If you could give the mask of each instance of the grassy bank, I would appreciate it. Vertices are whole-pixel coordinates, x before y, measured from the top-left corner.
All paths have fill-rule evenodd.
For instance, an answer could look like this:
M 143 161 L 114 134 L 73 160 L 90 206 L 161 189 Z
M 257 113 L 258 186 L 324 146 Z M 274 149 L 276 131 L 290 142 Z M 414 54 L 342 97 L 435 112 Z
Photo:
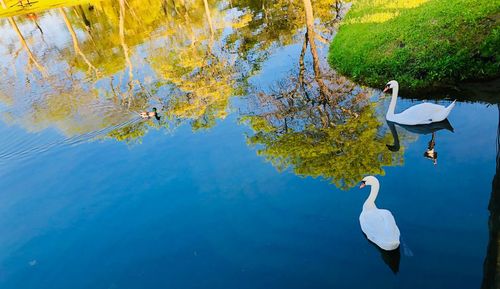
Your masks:
M 390 79 L 397 79 L 402 87 L 412 89 L 441 85 L 465 80 L 482 79 L 500 76 L 500 0 L 409 0 L 405 1 L 369 0 L 358 0 L 353 4 L 331 45 L 328 58 L 332 67 L 359 82 L 380 88 Z

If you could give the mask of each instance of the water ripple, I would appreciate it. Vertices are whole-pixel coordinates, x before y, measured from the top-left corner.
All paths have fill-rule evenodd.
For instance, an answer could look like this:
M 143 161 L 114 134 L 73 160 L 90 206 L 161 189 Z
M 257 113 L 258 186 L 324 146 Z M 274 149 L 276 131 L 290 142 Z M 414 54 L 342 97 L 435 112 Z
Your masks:
M 6 135 L 4 134 L 6 140 L 9 139 L 12 141 L 3 142 L 0 148 L 0 165 L 4 164 L 13 160 L 20 161 L 36 154 L 44 153 L 50 150 L 73 146 L 92 141 L 106 136 L 111 132 L 141 121 L 139 117 L 135 117 L 126 121 L 97 130 L 77 135 L 57 139 L 40 144 L 41 138 L 46 138 L 47 136 L 43 133 L 36 137 L 31 134 L 23 139 L 14 131 L 9 131 Z

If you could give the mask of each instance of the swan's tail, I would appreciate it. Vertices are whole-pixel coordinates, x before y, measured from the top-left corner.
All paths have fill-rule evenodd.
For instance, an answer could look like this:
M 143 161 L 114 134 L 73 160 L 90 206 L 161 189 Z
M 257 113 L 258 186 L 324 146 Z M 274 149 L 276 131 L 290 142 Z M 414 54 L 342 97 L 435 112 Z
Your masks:
M 450 113 L 455 106 L 456 100 L 454 100 L 450 105 L 443 110 L 442 118 L 443 120 L 447 118 Z
M 454 108 L 456 101 L 455 99 L 447 108 L 446 106 L 446 111 L 447 109 L 448 113 L 452 111 L 451 110 Z

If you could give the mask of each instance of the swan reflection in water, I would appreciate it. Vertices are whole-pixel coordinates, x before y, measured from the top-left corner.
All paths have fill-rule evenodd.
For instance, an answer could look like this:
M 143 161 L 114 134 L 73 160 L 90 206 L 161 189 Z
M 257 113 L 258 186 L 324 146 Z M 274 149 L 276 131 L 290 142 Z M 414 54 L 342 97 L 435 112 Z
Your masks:
M 401 252 L 400 247 L 390 251 L 383 250 L 374 243 L 367 238 L 366 235 L 364 235 L 367 240 L 371 244 L 378 250 L 383 261 L 390 269 L 395 275 L 399 272 L 401 256 Z
M 427 150 L 423 153 L 424 157 L 433 161 L 434 165 L 438 164 L 437 163 L 438 154 L 435 149 L 436 141 L 436 132 L 440 130 L 447 130 L 453 132 L 455 132 L 450 122 L 446 119 L 443 121 L 429 124 L 425 125 L 418 125 L 414 126 L 404 125 L 399 124 L 389 121 L 387 121 L 388 126 L 391 131 L 394 141 L 394 145 L 386 145 L 390 151 L 396 152 L 400 150 L 400 144 L 398 135 L 396 127 L 396 124 L 401 127 L 410 132 L 417 134 L 421 134 L 425 135 L 431 133 L 432 135 L 431 139 L 428 143 Z
M 429 141 L 427 150 L 424 153 L 424 157 L 433 161 L 434 165 L 438 164 L 437 163 L 437 159 L 438 155 L 437 151 L 435 151 L 435 131 L 434 133 L 433 131 L 431 140 Z

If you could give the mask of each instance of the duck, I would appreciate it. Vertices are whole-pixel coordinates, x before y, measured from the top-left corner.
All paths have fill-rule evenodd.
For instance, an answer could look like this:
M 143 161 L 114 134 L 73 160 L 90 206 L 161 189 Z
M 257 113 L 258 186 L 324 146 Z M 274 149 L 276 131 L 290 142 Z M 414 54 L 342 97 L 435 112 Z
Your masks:
M 366 186 L 371 186 L 371 191 L 363 206 L 359 219 L 361 229 L 368 239 L 382 249 L 388 251 L 396 250 L 400 244 L 400 232 L 394 217 L 390 211 L 385 209 L 379 209 L 375 204 L 375 200 L 378 194 L 380 186 L 378 179 L 373 176 L 367 176 L 361 181 L 360 190 Z
M 152 111 L 144 111 L 140 113 L 140 116 L 144 119 L 148 119 L 154 117 L 158 120 L 161 118 L 158 116 L 156 107 L 153 107 Z
M 428 124 L 445 120 L 448 116 L 454 107 L 456 100 L 454 101 L 447 107 L 440 105 L 425 102 L 411 107 L 400 113 L 395 114 L 395 109 L 398 97 L 399 85 L 396 80 L 391 80 L 386 85 L 382 93 L 392 90 L 392 97 L 386 116 L 386 120 L 403 125 L 419 125 Z

